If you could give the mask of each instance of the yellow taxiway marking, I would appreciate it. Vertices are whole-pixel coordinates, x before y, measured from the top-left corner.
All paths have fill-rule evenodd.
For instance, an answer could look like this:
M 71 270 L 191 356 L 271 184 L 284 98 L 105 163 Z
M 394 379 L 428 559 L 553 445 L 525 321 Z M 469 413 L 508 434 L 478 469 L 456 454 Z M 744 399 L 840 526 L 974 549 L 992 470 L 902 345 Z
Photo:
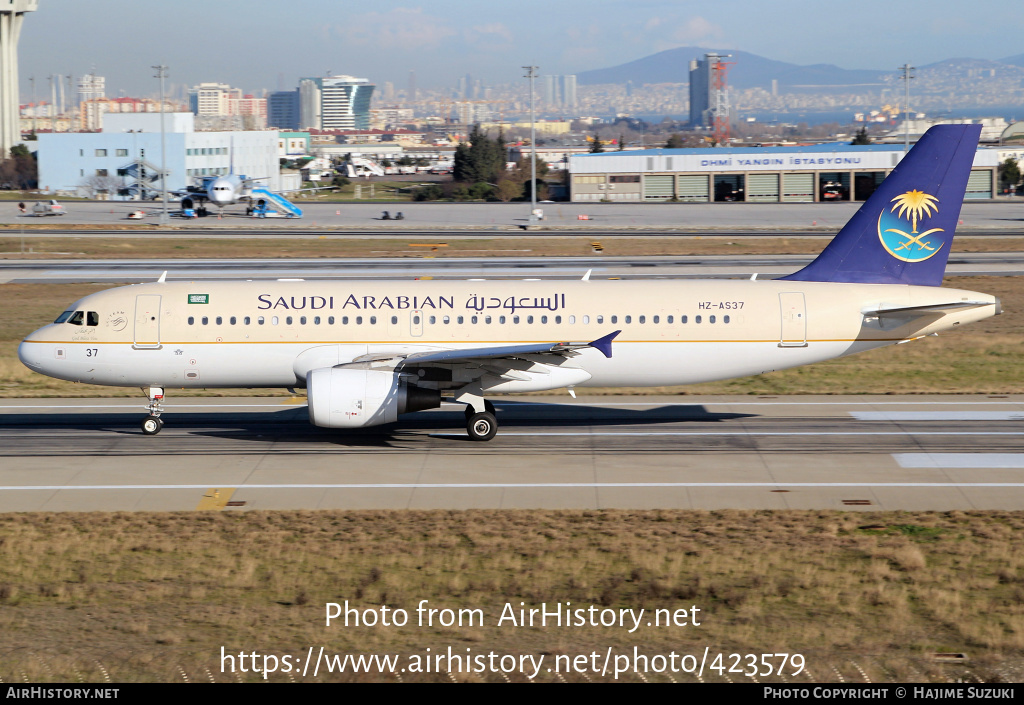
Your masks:
M 230 499 L 236 488 L 215 488 L 209 490 L 204 494 L 196 508 L 198 510 L 222 510 Z
M 281 405 L 294 405 L 305 404 L 307 401 L 306 397 L 293 396 L 286 399 L 282 400 Z

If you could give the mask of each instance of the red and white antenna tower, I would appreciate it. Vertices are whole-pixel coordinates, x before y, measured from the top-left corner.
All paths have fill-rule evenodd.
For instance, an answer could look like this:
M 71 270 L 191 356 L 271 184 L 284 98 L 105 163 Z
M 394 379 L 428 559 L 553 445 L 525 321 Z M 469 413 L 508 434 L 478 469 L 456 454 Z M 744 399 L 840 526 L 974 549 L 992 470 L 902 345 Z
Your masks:
M 732 55 L 707 54 L 707 60 L 712 61 L 712 77 L 715 99 L 715 103 L 711 110 L 713 117 L 713 135 L 718 146 L 728 146 L 730 138 L 730 107 L 727 80 L 727 73 L 730 67 L 737 62 L 724 62 L 725 57 L 730 59 Z

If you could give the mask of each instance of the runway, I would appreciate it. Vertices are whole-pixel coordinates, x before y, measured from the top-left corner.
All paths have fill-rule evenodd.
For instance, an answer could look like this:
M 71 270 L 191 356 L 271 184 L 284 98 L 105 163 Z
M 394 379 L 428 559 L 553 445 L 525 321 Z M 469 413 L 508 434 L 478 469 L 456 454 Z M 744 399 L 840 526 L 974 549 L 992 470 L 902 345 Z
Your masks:
M 398 424 L 348 433 L 309 426 L 303 398 L 169 398 L 163 432 L 150 438 L 139 432 L 144 402 L 121 399 L 0 400 L 0 511 L 214 510 L 364 508 L 492 508 L 881 509 L 885 510 L 1024 509 L 1024 396 L 886 397 L 882 396 L 754 398 L 746 397 L 556 397 L 495 398 L 502 429 L 492 443 L 473 443 L 466 438 L 460 405 L 402 417 Z

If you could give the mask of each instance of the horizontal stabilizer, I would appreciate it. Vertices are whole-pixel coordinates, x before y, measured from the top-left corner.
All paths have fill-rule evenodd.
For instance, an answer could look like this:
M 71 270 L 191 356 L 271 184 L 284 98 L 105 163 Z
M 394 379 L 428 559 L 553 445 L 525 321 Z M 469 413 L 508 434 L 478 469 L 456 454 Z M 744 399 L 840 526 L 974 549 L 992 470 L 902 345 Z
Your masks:
M 863 316 L 908 316 L 932 313 L 943 313 L 951 310 L 992 305 L 991 301 L 958 301 L 954 302 L 908 307 L 886 307 L 870 308 L 862 310 Z M 998 301 L 996 302 L 997 310 L 999 307 Z

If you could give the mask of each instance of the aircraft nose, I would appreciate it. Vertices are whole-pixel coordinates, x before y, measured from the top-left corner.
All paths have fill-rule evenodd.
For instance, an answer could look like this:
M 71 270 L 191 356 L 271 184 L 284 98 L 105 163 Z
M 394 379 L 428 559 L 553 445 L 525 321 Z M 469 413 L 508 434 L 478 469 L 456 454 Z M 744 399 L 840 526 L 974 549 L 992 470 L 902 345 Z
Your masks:
M 28 336 L 19 344 L 18 351 L 19 360 L 27 367 L 37 372 L 42 372 L 44 368 L 44 345 L 36 341 L 40 331 L 36 331 Z

